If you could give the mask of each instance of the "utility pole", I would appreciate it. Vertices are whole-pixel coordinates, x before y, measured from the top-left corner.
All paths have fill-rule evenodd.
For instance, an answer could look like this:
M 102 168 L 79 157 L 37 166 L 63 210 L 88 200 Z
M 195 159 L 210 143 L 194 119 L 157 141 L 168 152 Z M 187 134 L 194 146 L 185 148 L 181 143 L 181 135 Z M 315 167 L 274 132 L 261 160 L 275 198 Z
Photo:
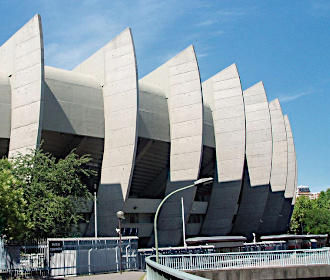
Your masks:
M 182 220 L 183 236 L 183 241 L 184 247 L 187 247 L 185 235 L 185 224 L 184 209 L 184 204 L 183 197 L 181 197 L 182 214 Z

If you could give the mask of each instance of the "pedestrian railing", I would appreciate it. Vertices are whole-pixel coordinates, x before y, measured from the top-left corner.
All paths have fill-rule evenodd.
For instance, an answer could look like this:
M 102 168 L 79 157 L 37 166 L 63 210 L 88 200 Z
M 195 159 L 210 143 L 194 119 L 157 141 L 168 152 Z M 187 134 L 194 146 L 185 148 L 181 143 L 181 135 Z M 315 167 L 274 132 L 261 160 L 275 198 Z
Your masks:
M 150 256 L 145 259 L 146 263 L 147 277 L 148 280 L 162 280 L 169 279 L 190 280 L 206 280 L 206 278 L 201 277 L 190 274 L 176 269 L 171 268 L 155 262 L 155 256 Z
M 247 268 L 278 267 L 296 266 L 317 265 L 330 265 L 330 248 L 325 248 L 323 249 L 297 250 L 269 251 L 252 252 L 230 253 L 208 254 L 182 255 L 160 255 L 159 258 L 160 264 L 176 270 L 215 270 L 224 269 Z

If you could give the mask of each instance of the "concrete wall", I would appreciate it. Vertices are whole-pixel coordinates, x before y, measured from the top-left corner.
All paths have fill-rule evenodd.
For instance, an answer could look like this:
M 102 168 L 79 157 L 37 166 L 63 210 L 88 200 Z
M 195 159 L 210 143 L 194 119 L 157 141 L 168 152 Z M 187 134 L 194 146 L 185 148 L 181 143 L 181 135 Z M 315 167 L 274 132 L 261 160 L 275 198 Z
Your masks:
M 220 72 L 203 83 L 203 95 L 211 107 L 214 126 L 214 130 L 216 146 L 217 168 L 217 174 L 213 186 L 208 209 L 203 225 L 202 234 L 207 235 L 224 235 L 229 234 L 232 228 L 233 217 L 236 213 L 238 205 L 238 201 L 241 190 L 245 155 L 245 116 L 242 92 L 240 79 L 236 65 L 233 64 Z
M 0 48 L 0 59 L 1 71 L 10 76 L 11 92 L 12 97 L 11 108 L 11 138 L 9 150 L 9 156 L 12 157 L 18 152 L 25 153 L 37 147 L 40 141 L 41 127 L 43 112 L 43 82 L 44 74 L 43 41 L 40 15 L 36 15 L 18 31 L 5 43 Z
M 45 69 L 45 97 L 43 129 L 51 131 L 102 138 L 104 138 L 104 121 L 103 98 L 101 85 L 91 76 L 46 66 Z
M 138 129 L 139 137 L 158 140 L 166 142 L 170 142 L 170 128 L 168 107 L 167 100 L 166 96 L 158 94 L 158 88 L 153 88 L 143 83 L 143 79 L 139 81 L 139 112 Z

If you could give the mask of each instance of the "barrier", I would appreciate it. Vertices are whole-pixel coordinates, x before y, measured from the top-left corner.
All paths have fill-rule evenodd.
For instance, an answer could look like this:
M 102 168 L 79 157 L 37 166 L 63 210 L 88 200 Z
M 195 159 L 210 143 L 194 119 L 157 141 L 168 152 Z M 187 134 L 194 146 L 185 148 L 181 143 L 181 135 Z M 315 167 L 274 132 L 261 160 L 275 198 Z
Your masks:
M 252 268 L 273 267 L 277 267 L 317 265 L 321 265 L 323 264 L 330 265 L 330 248 L 325 248 L 323 249 L 297 250 L 270 251 L 231 253 L 209 254 L 183 255 L 160 255 L 160 264 L 178 270 L 213 270 L 237 268 Z

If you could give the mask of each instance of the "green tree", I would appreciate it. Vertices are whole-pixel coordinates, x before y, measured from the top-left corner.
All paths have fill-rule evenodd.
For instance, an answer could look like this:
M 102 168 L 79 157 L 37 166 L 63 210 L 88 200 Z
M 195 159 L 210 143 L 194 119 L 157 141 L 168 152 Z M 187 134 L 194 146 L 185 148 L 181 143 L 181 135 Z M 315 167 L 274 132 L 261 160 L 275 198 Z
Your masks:
M 0 224 L 0 237 L 4 236 L 10 239 L 20 239 L 23 237 L 26 230 L 29 225 L 26 218 L 26 214 L 21 209 L 26 206 L 26 200 L 24 199 L 24 195 L 23 190 L 20 186 L 20 182 L 15 178 L 12 172 L 12 166 L 10 162 L 6 159 L 0 159 Z
M 313 200 L 303 196 L 302 197 L 298 197 L 295 204 L 293 213 L 290 224 L 290 230 L 292 233 L 299 234 L 313 233 L 314 234 L 323 234 L 330 233 L 330 188 L 326 192 L 322 191 L 317 199 Z
M 84 181 L 87 178 L 94 175 L 94 171 L 89 170 L 85 165 L 92 159 L 88 156 L 84 156 L 80 157 L 73 152 L 64 158 L 58 160 L 50 154 L 38 149 L 31 153 L 24 155 L 19 155 L 11 161 L 12 169 L 11 167 L 12 176 L 16 181 L 24 202 L 17 206 L 20 212 L 24 214 L 25 223 L 23 227 L 25 232 L 19 239 L 28 239 L 56 237 L 67 237 L 76 234 L 79 221 L 83 221 L 83 216 L 78 210 L 86 207 L 86 203 L 92 198 Z

